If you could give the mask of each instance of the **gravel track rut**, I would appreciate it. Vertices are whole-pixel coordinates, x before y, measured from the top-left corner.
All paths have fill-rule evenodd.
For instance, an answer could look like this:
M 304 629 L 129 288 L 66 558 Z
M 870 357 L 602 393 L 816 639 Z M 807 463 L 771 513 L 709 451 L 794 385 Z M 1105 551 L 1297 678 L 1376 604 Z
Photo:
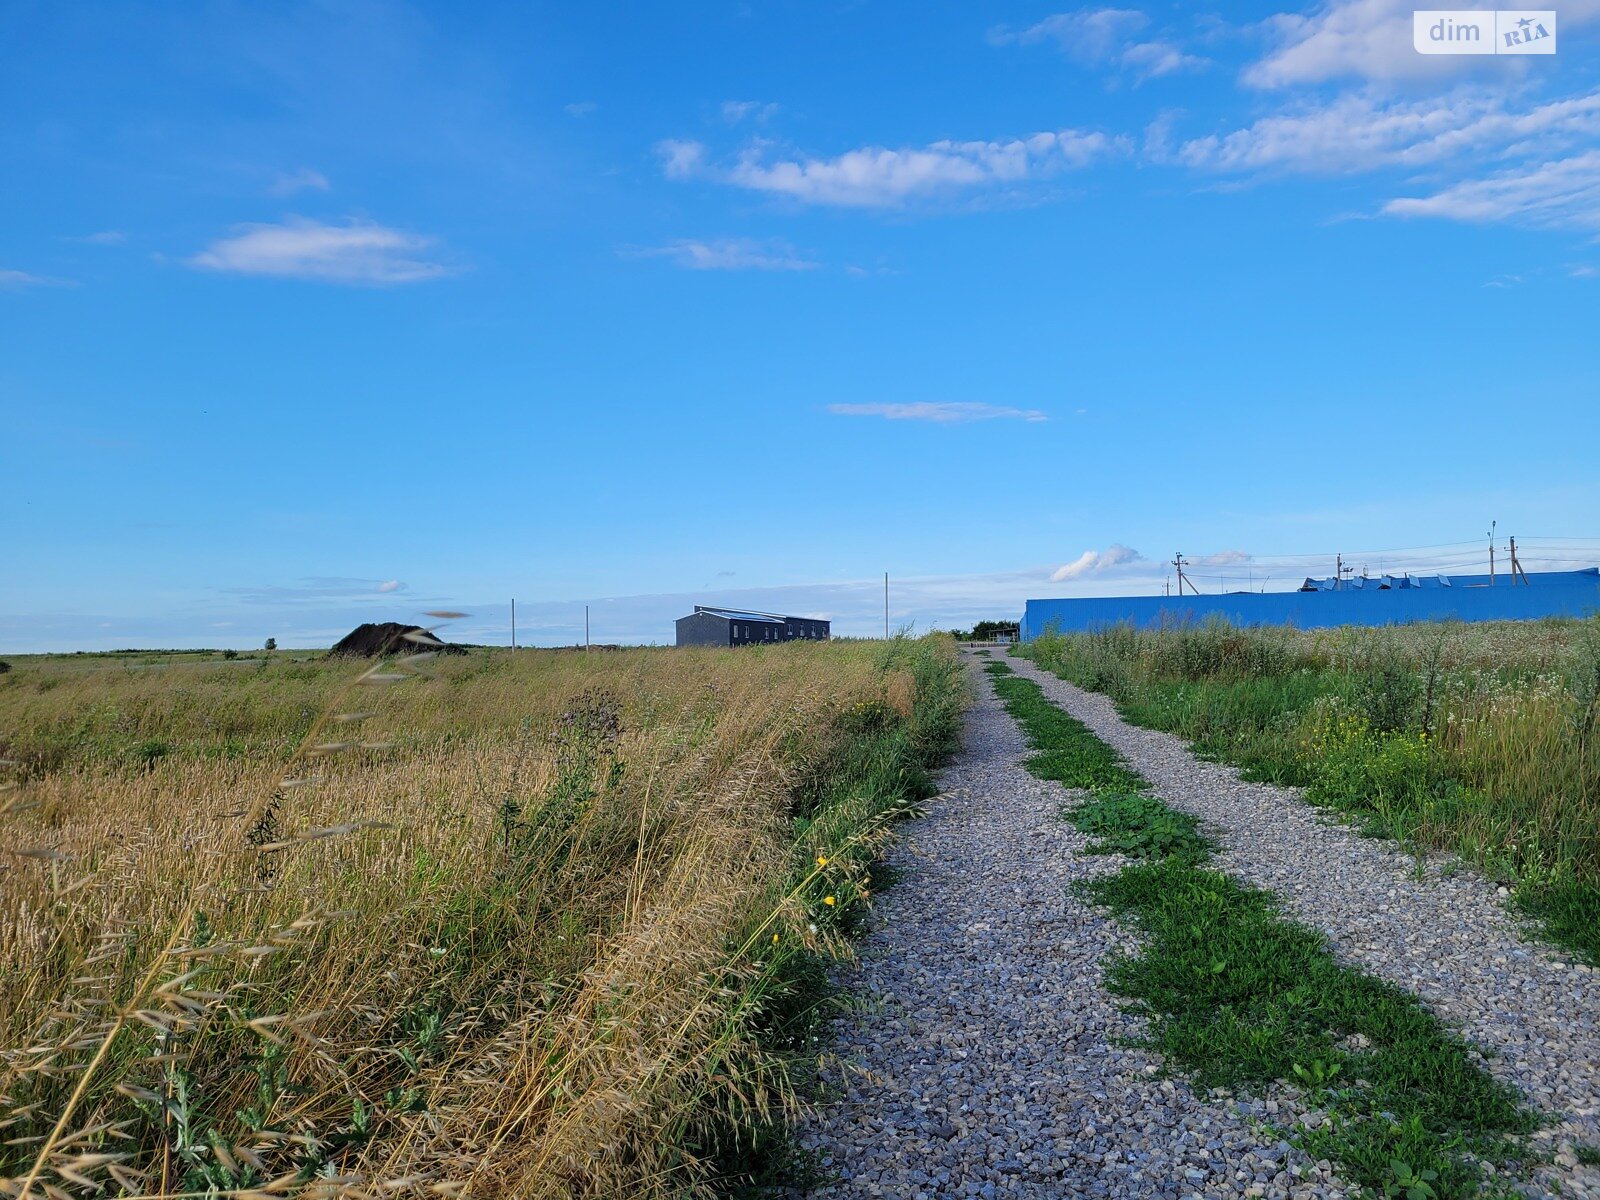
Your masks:
M 977 700 L 968 715 L 963 746 L 922 819 L 907 823 L 891 858 L 905 879 L 880 897 L 856 962 L 842 981 L 856 996 L 855 1009 L 835 1022 L 822 1099 L 798 1133 L 831 1180 L 811 1191 L 820 1200 L 866 1197 L 1272 1197 L 1305 1200 L 1353 1194 L 1327 1163 L 1313 1162 L 1269 1132 L 1303 1115 L 1294 1089 L 1259 1097 L 1196 1093 L 1181 1079 L 1161 1078 L 1159 1057 L 1124 1044 L 1142 1028 L 1104 988 L 1100 961 L 1129 938 L 1112 920 L 1070 894 L 1071 882 L 1118 869 L 1117 859 L 1078 855 L 1087 839 L 1057 817 L 1072 792 L 1026 773 L 1026 741 L 974 664 Z M 1197 760 L 1180 739 L 1123 722 L 1109 701 L 1012 658 L 1010 665 L 1121 752 L 1167 802 L 1199 816 L 1220 844 L 1216 866 L 1275 892 L 1295 916 L 1327 932 L 1342 958 L 1411 990 L 1492 1055 L 1488 1068 L 1516 1085 L 1552 1122 L 1536 1136 L 1555 1160 L 1529 1194 L 1600 1197 L 1600 1171 L 1577 1164 L 1575 1146 L 1600 1142 L 1600 975 L 1524 938 L 1491 884 L 1441 858 L 1423 865 L 1394 847 L 1330 823 L 1293 790 L 1242 781 L 1234 768 Z

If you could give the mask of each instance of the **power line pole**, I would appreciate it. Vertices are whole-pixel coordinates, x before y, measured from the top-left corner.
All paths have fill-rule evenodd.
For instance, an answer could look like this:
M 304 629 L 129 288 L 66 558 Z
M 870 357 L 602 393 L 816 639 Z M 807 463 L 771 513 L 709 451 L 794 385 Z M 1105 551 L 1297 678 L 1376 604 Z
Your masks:
M 590 612 L 589 607 L 586 603 L 585 608 L 585 630 L 584 647 L 586 653 L 590 650 Z
M 1517 551 L 1514 536 L 1509 539 L 1509 548 L 1512 576 L 1514 582 L 1519 582 L 1524 585 L 1529 585 L 1529 581 L 1525 570 L 1521 565 L 1517 555 Z
M 884 580 L 884 636 L 885 640 L 889 640 L 889 574 L 885 571 Z
M 1489 543 L 1490 587 L 1495 586 L 1496 575 L 1495 550 L 1495 531 L 1498 521 L 1491 521 L 1491 529 L 1488 534 Z
M 1181 598 L 1183 589 L 1186 583 L 1194 595 L 1200 594 L 1194 583 L 1185 576 L 1184 569 L 1187 564 L 1182 553 L 1178 551 L 1175 555 L 1173 562 L 1177 572 L 1178 592 Z
M 516 614 L 515 599 L 512 597 L 510 610 L 511 618 L 511 647 L 514 651 L 517 647 L 516 636 Z

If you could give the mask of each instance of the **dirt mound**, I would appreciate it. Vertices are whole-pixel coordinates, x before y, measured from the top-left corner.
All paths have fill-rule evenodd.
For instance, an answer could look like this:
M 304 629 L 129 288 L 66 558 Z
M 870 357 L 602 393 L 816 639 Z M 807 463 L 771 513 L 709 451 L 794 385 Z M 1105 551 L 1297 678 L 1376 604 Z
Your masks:
M 408 654 L 432 650 L 440 653 L 466 654 L 464 647 L 441 642 L 421 627 L 393 622 L 363 623 L 333 646 L 326 657 L 370 658 L 393 654 Z M 406 635 L 419 635 L 415 639 Z

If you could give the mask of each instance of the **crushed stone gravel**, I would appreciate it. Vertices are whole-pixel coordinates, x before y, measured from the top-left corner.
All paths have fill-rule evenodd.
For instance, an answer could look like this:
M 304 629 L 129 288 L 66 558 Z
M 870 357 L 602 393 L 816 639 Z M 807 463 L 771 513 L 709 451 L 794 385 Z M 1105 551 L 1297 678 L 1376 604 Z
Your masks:
M 1023 659 L 1009 658 L 1013 671 L 1040 684 L 1047 696 L 1122 753 L 1167 803 L 1200 817 L 1221 847 L 1214 864 L 1235 877 L 1272 890 L 1297 918 L 1328 933 L 1341 959 L 1410 990 L 1490 1055 L 1486 1068 L 1519 1088 L 1531 1104 L 1553 1119 L 1533 1140 L 1553 1160 L 1529 1193 L 1600 1198 L 1600 1169 L 1578 1162 L 1578 1148 L 1600 1146 L 1600 973 L 1524 933 L 1496 886 L 1449 856 L 1431 855 L 1422 861 L 1389 842 L 1362 836 L 1306 802 L 1298 790 L 1242 780 L 1237 768 L 1197 759 L 1179 737 L 1127 724 L 1106 695 L 1084 691 Z
M 1259 1098 L 1195 1092 L 1183 1079 L 1164 1077 L 1158 1055 L 1124 1044 L 1144 1029 L 1103 986 L 1102 958 L 1132 941 L 1114 921 L 1069 893 L 1071 882 L 1120 869 L 1113 858 L 1078 855 L 1088 840 L 1057 816 L 1071 792 L 1026 773 L 1026 741 L 974 667 L 976 701 L 968 716 L 962 753 L 941 776 L 942 793 L 926 803 L 927 816 L 907 823 L 890 859 L 905 878 L 879 897 L 857 960 L 840 979 L 856 996 L 855 1008 L 834 1022 L 820 1100 L 795 1135 L 827 1179 L 809 1193 L 818 1200 L 857 1198 L 1029 1197 L 1272 1197 L 1278 1200 L 1338 1200 L 1354 1190 L 1273 1133 L 1303 1113 L 1293 1088 Z

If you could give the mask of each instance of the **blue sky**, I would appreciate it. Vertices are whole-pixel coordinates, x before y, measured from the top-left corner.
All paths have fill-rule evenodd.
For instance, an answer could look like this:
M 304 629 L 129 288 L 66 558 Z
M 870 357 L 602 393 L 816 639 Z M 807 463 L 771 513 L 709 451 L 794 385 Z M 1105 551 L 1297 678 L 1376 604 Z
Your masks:
M 473 612 L 455 636 L 503 641 L 514 595 L 525 641 L 571 643 L 590 602 L 598 641 L 670 640 L 672 618 L 707 599 L 831 616 L 845 634 L 881 629 L 881 572 L 894 574 L 893 620 L 925 627 L 1017 612 L 1026 596 L 1156 590 L 1179 548 L 1219 581 L 1331 572 L 1331 555 L 1463 569 L 1484 558 L 1490 520 L 1550 566 L 1599 552 L 1600 0 L 1561 6 L 1554 57 L 1421 57 L 1411 49 L 1411 9 L 1383 0 L 1326 3 L 1064 8 L 1047 4 L 9 4 L 0 14 L 0 395 L 4 411 L 0 650 L 327 643 L 361 619 L 409 619 L 441 605 Z

